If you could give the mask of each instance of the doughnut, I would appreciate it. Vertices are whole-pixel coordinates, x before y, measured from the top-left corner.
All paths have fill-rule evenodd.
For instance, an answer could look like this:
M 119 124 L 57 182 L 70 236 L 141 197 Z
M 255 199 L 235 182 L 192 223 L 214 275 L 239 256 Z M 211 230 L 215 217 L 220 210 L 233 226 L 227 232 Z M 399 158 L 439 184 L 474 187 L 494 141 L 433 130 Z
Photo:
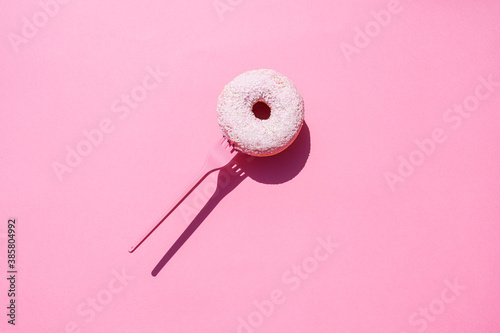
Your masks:
M 249 155 L 258 156 L 268 156 L 276 154 L 287 148 L 295 139 L 298 135 L 302 126 L 304 118 L 304 107 L 303 98 L 290 79 L 283 75 L 271 69 L 259 69 L 245 72 L 235 78 L 225 86 L 218 99 L 217 112 L 219 126 L 224 136 L 237 150 Z M 258 116 L 256 108 L 268 108 L 269 113 Z

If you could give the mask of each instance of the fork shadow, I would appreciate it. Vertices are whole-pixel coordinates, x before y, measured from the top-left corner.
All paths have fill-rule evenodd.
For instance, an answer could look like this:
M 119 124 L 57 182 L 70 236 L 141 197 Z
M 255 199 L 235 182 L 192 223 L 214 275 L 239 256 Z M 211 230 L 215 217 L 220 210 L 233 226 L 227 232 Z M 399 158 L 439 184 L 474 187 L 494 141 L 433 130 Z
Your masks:
M 238 166 L 247 157 L 243 154 L 239 153 L 230 161 L 230 163 L 220 170 L 217 179 L 216 189 L 214 193 L 185 230 L 170 248 L 156 266 L 151 273 L 155 277 L 161 270 L 196 230 L 224 197 L 239 185 L 247 176 L 242 169 Z M 238 172 L 235 170 L 241 170 Z
M 242 181 L 248 177 L 260 183 L 267 184 L 278 184 L 286 182 L 298 175 L 305 165 L 309 156 L 311 145 L 309 128 L 304 121 L 302 129 L 295 141 L 285 150 L 273 156 L 265 157 L 252 157 L 239 152 L 225 167 L 220 170 L 218 175 L 216 189 L 214 193 L 185 230 L 170 248 L 152 271 L 151 274 L 155 277 L 171 259 L 203 222 L 223 198 L 238 186 Z

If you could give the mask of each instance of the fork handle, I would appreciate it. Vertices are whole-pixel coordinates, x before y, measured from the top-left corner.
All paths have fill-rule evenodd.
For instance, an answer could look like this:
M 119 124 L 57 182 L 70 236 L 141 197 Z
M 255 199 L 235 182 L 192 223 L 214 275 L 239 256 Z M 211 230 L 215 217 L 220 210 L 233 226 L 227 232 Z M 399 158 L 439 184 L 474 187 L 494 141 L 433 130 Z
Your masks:
M 206 177 L 214 171 L 218 170 L 218 168 L 212 169 L 208 169 L 206 162 L 201 171 L 191 184 L 187 187 L 183 193 L 166 214 L 156 223 L 152 225 L 144 235 L 140 238 L 138 240 L 134 245 L 130 247 L 128 251 L 131 253 L 135 251 L 169 216 L 194 190 Z

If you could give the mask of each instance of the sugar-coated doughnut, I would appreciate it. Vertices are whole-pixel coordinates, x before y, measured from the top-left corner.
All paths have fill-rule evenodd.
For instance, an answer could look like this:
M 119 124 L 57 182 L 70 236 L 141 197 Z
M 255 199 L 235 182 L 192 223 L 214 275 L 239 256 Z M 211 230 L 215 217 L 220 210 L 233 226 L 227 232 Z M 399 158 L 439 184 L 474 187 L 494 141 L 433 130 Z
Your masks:
M 304 105 L 302 97 L 290 79 L 272 69 L 260 69 L 246 72 L 238 76 L 225 86 L 219 97 L 217 111 L 219 124 L 224 136 L 232 143 L 237 150 L 250 155 L 259 156 L 265 156 L 277 154 L 289 146 L 297 136 L 302 126 L 304 118 Z M 253 113 L 253 106 L 259 102 L 263 102 L 270 108 L 270 116 L 266 119 L 260 119 Z

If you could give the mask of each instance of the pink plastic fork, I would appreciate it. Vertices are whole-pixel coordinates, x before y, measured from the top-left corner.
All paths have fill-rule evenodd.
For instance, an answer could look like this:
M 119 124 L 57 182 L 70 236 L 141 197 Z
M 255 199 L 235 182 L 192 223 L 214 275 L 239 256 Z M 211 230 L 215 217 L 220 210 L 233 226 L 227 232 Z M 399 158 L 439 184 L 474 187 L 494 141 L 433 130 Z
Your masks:
M 148 230 L 129 250 L 130 253 L 134 252 L 168 217 L 186 198 L 209 174 L 226 166 L 237 153 L 237 152 L 227 139 L 223 138 L 216 142 L 210 151 L 207 157 L 204 165 L 201 171 L 189 187 L 183 193 L 180 198 L 164 216 L 161 220 L 148 229 Z

